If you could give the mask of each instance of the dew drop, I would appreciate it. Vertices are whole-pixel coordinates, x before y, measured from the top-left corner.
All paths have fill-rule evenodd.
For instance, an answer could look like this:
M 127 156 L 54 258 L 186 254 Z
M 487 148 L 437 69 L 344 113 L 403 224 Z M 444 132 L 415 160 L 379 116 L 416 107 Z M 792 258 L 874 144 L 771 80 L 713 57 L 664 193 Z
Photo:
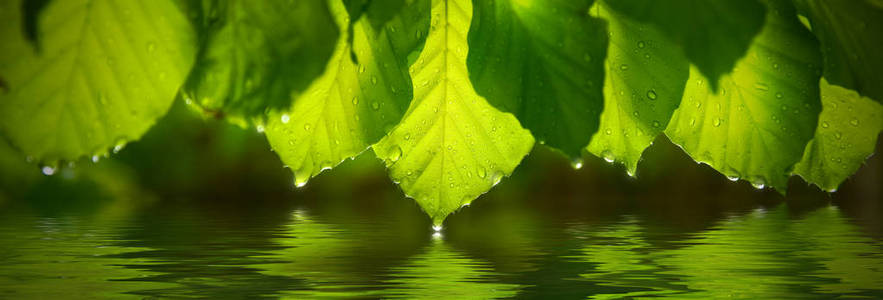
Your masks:
M 841 132 L 836 132 L 834 135 L 835 138 L 839 140 L 843 137 L 842 136 Z
M 769 90 L 769 86 L 763 83 L 755 83 L 754 88 L 761 91 L 767 91 Z
M 440 225 L 433 225 L 432 228 L 435 232 L 439 232 L 444 228 Z
M 296 180 L 295 183 L 295 187 L 298 188 L 303 188 L 307 183 L 307 181 L 305 179 L 304 181 Z
M 362 73 L 364 73 L 366 71 L 367 67 L 363 64 L 361 64 L 359 68 L 359 72 Z
M 621 71 L 622 69 L 623 71 L 628 70 L 629 66 L 626 64 L 622 64 L 620 67 Z
M 649 90 L 646 96 L 651 100 L 656 100 L 658 96 L 654 90 Z
M 641 49 L 645 48 L 645 42 L 643 41 L 639 41 L 637 45 L 638 47 L 639 48 L 643 48 Z
M 311 127 L 312 126 L 308 123 L 305 123 L 304 126 L 305 131 L 310 131 Z
M 112 151 L 113 151 L 114 154 L 118 153 L 123 149 L 125 145 L 124 142 L 118 142 L 114 147 Z
M 405 139 L 403 140 L 409 140 L 410 138 L 410 133 L 406 133 L 403 138 Z
M 93 155 L 91 158 L 91 159 L 93 163 L 97 163 L 100 159 L 101 158 L 97 155 Z
M 777 99 L 781 99 L 783 98 L 783 94 L 781 93 L 776 93 L 776 97 Z
M 612 135 L 612 130 L 609 128 L 608 128 L 605 130 L 605 134 L 608 135 Z
M 486 178 L 487 174 L 487 169 L 486 171 L 485 167 L 479 167 L 477 170 L 477 174 L 479 178 Z
M 358 97 L 355 97 L 355 95 L 352 99 L 352 103 L 353 105 L 357 105 L 359 101 Z
M 821 125 L 822 125 L 823 128 L 829 128 L 829 126 L 828 122 L 824 121 L 823 121 Z
M 661 125 L 662 124 L 658 121 L 655 120 L 652 122 L 652 126 L 655 128 L 659 128 Z
M 753 182 L 752 185 L 753 187 L 760 190 L 765 188 L 765 183 L 762 181 L 755 181 L 757 182 Z
M 380 106 L 380 104 L 379 103 L 375 101 L 376 102 L 372 102 L 371 105 L 372 109 L 376 111 L 377 110 L 379 110 Z
M 601 155 L 604 160 L 609 163 L 613 163 L 615 159 L 614 158 L 613 153 L 609 150 L 606 150 L 602 151 Z
M 715 118 L 713 122 L 713 124 L 715 127 L 719 127 L 721 124 L 722 120 L 719 118 Z
M 371 79 L 371 83 L 376 85 L 378 80 L 377 81 L 377 77 L 376 76 L 372 76 Z
M 858 126 L 859 124 L 859 120 L 855 118 L 853 118 L 850 122 L 851 125 L 854 126 Z
M 572 159 L 571 165 L 573 169 L 578 170 L 582 168 L 583 166 L 583 162 L 581 158 L 577 158 L 573 160 Z
M 281 121 L 283 124 L 287 124 L 290 120 L 290 116 L 287 114 L 283 114 L 281 117 Z
M 264 131 L 264 126 L 262 125 L 257 125 L 256 127 L 256 131 L 259 133 L 263 133 Z
M 391 152 L 390 153 L 389 160 L 394 163 L 398 161 L 401 158 L 402 154 L 402 149 L 398 146 L 397 146 L 391 150 L 393 151 Z
M 50 176 L 56 173 L 56 168 L 49 166 L 43 166 L 41 169 L 43 174 L 47 176 Z

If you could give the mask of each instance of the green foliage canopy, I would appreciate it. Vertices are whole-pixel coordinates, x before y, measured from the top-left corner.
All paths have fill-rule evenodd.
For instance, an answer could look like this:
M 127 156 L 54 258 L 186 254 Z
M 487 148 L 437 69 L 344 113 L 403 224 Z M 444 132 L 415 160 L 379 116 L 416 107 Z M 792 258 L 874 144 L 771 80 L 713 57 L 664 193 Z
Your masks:
M 827 191 L 833 191 L 871 155 L 883 125 L 881 36 L 883 5 L 879 0 L 832 1 L 814 0 L 657 0 L 580 1 L 500 0 L 308 0 L 304 1 L 180 0 L 128 1 L 112 0 L 30 1 L 12 0 L 0 4 L 0 134 L 23 156 L 38 164 L 51 166 L 101 154 L 141 137 L 178 97 L 206 115 L 262 130 L 300 187 L 317 174 L 370 148 L 386 165 L 391 176 L 436 222 L 480 196 L 513 171 L 537 142 L 565 153 L 579 168 L 583 152 L 623 165 L 634 176 L 643 151 L 659 136 L 664 134 L 697 161 L 706 163 L 731 179 L 745 179 L 759 188 L 771 186 L 784 194 L 790 176 L 797 175 Z

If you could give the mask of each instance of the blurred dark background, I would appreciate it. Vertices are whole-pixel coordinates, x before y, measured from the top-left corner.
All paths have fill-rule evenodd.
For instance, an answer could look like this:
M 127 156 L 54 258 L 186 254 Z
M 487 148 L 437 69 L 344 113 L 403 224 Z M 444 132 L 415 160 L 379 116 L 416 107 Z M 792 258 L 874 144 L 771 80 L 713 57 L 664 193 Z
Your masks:
M 0 145 L 0 210 L 18 208 L 49 214 L 70 210 L 83 211 L 105 207 L 111 202 L 121 211 L 135 211 L 155 207 L 183 206 L 206 212 L 246 216 L 250 210 L 266 218 L 284 218 L 289 210 L 299 207 L 337 211 L 345 217 L 383 216 L 393 211 L 413 221 L 415 226 L 428 226 L 428 219 L 411 199 L 407 199 L 387 177 L 383 167 L 370 150 L 313 179 L 304 188 L 296 189 L 290 172 L 283 165 L 260 133 L 230 125 L 222 121 L 202 117 L 178 100 L 169 113 L 140 140 L 131 143 L 118 153 L 94 162 L 88 158 L 62 167 L 52 176 L 43 176 L 38 166 L 29 163 L 5 142 Z M 786 197 L 771 189 L 757 190 L 745 181 L 732 182 L 706 165 L 697 164 L 664 137 L 660 137 L 646 152 L 635 177 L 629 177 L 621 166 L 611 164 L 587 154 L 583 168 L 574 171 L 565 158 L 538 145 L 509 178 L 475 201 L 472 206 L 450 216 L 445 224 L 467 223 L 501 207 L 516 206 L 543 218 L 584 220 L 599 219 L 626 214 L 645 215 L 648 219 L 685 230 L 701 230 L 724 215 L 786 203 L 789 209 L 798 211 L 830 204 L 838 206 L 872 236 L 883 237 L 883 195 L 881 191 L 883 168 L 879 155 L 875 155 L 834 194 L 825 193 L 793 176 Z

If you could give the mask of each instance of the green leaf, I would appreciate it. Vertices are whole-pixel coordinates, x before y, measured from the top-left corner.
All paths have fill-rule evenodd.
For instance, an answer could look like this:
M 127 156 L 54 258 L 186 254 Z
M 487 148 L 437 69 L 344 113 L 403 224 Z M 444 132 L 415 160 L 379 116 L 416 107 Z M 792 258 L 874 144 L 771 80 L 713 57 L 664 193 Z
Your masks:
M 738 60 L 743 57 L 754 39 L 763 27 L 765 8 L 756 0 L 615 0 L 608 2 L 609 6 L 623 15 L 657 27 L 683 49 L 686 56 L 709 81 L 711 88 L 716 91 L 720 77 L 730 72 Z
M 0 5 L 0 76 L 5 86 L 0 92 L 0 127 L 8 139 L 26 155 L 42 163 L 53 164 L 60 160 L 75 160 L 85 155 L 105 154 L 110 148 L 140 137 L 158 118 L 166 113 L 193 62 L 195 44 L 192 30 L 186 18 L 171 1 L 163 0 L 138 1 L 88 0 L 51 1 L 38 15 L 39 52 L 26 38 L 22 29 L 21 1 L 3 1 Z
M 599 117 L 603 105 L 602 90 L 607 43 L 607 30 L 605 21 L 589 16 L 587 12 L 593 1 L 583 0 L 516 1 L 511 0 L 475 1 L 475 13 L 469 33 L 470 50 L 467 62 L 471 79 L 477 92 L 498 109 L 513 113 L 525 128 L 529 129 L 538 142 L 559 149 L 572 158 L 580 158 L 582 149 L 588 144 L 591 137 L 598 129 Z
M 611 35 L 606 64 L 607 69 L 604 90 L 605 101 L 599 131 L 595 134 L 587 148 L 589 152 L 606 160 L 623 162 L 629 174 L 634 174 L 642 153 L 667 126 L 672 114 L 680 102 L 689 71 L 687 62 L 677 47 L 652 26 L 647 26 L 628 19 L 609 9 L 606 5 L 595 5 L 592 11 L 597 13 L 609 22 Z
M 472 16 L 472 4 L 470 0 L 432 0 L 431 25 L 424 49 L 410 71 L 414 87 L 414 99 L 400 124 L 386 137 L 373 147 L 379 159 L 384 160 L 393 180 L 399 183 L 406 194 L 415 199 L 430 216 L 436 225 L 441 225 L 446 216 L 486 192 L 505 176 L 509 175 L 531 149 L 534 141 L 529 132 L 521 127 L 513 115 L 497 111 L 483 98 L 476 94 L 468 77 L 466 66 L 468 48 L 466 35 Z
M 793 0 L 798 9 L 809 19 L 813 33 L 819 38 L 824 59 L 824 76 L 830 83 L 855 90 L 862 95 L 883 103 L 883 57 L 879 54 L 883 46 L 883 1 L 877 0 L 830 1 L 824 0 Z
M 185 99 L 198 103 L 205 110 L 220 116 L 229 116 L 233 122 L 247 123 L 262 117 L 267 110 L 285 109 L 291 105 L 292 96 L 300 93 L 317 77 L 322 73 L 337 43 L 338 30 L 325 1 L 268 1 L 219 0 L 207 3 L 203 9 L 205 28 L 203 46 L 197 59 L 197 63 L 184 88 Z
M 343 38 L 339 39 L 336 50 L 325 71 L 303 94 L 296 98 L 290 110 L 271 113 L 267 124 L 266 135 L 271 145 L 286 165 L 294 171 L 296 186 L 302 186 L 310 178 L 348 158 L 354 157 L 382 138 L 400 121 L 412 98 L 412 90 L 408 67 L 408 56 L 419 51 L 429 26 L 429 0 L 418 0 L 411 4 L 380 30 L 375 30 L 368 19 L 362 18 L 354 24 L 352 46 Z M 332 8 L 340 25 L 346 24 L 349 19 L 341 1 L 335 0 Z M 351 51 L 362 64 L 355 64 L 350 58 Z
M 692 67 L 682 101 L 666 130 L 666 134 L 698 162 L 706 163 L 732 179 L 743 178 L 760 188 L 768 184 L 784 193 L 791 169 L 800 159 L 807 142 L 812 138 L 821 109 L 819 87 L 821 59 L 816 40 L 798 20 L 792 8 L 781 1 L 768 1 L 769 7 L 766 25 L 744 58 L 738 62 L 733 72 L 721 78 L 719 91 L 713 92 L 706 87 L 707 80 Z
M 861 97 L 854 91 L 830 84 L 822 78 L 820 87 L 823 107 L 813 140 L 807 145 L 802 159 L 795 167 L 794 173 L 827 191 L 834 192 L 845 179 L 857 171 L 864 161 L 874 153 L 877 138 L 883 127 L 883 106 L 865 97 Z

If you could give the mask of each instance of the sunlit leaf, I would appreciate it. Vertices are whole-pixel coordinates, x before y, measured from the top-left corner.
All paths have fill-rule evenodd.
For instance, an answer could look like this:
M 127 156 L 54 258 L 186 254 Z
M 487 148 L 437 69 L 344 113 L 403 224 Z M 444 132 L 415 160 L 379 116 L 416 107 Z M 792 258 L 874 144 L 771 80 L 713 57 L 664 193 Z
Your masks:
M 585 0 L 519 1 L 513 0 L 475 1 L 475 14 L 469 32 L 469 45 L 468 66 L 471 79 L 478 94 L 500 110 L 513 113 L 525 128 L 529 129 L 539 142 L 561 150 L 572 158 L 579 158 L 583 149 L 597 130 L 603 104 L 602 89 L 604 78 L 603 66 L 607 48 L 607 34 L 605 21 L 589 16 L 587 12 L 593 1 Z
M 424 49 L 410 71 L 414 85 L 414 99 L 401 123 L 390 134 L 373 147 L 377 156 L 385 161 L 392 179 L 400 184 L 405 193 L 416 200 L 432 218 L 435 224 L 440 225 L 446 216 L 486 192 L 505 176 L 511 173 L 530 150 L 534 141 L 529 132 L 522 128 L 512 115 L 500 112 L 475 93 L 466 70 L 466 58 L 468 50 L 466 35 L 472 16 L 472 3 L 468 0 L 433 0 L 431 14 L 431 26 Z
M 688 63 L 678 49 L 657 30 L 652 27 L 627 19 L 608 9 L 606 5 L 596 5 L 592 11 L 608 21 L 611 34 L 607 60 L 605 64 L 607 69 L 604 87 L 605 102 L 599 130 L 592 139 L 587 149 L 593 154 L 609 161 L 622 162 L 630 174 L 634 174 L 642 153 L 667 126 L 673 112 L 680 102 L 688 74 Z
M 288 108 L 291 104 L 291 95 L 300 93 L 318 76 L 322 73 L 334 49 L 338 36 L 338 30 L 325 1 L 269 1 L 218 0 L 205 2 L 202 9 L 204 28 L 203 47 L 197 59 L 197 64 L 187 81 L 183 91 L 186 98 L 198 104 L 205 110 L 220 116 L 229 116 L 233 122 L 247 122 L 261 118 L 265 111 Z
M 110 147 L 121 146 L 128 141 L 139 138 L 158 118 L 166 113 L 193 62 L 195 43 L 192 30 L 186 18 L 171 0 L 137 1 L 87 0 L 51 1 L 39 12 L 37 23 L 39 50 L 27 40 L 22 29 L 21 1 L 1 1 L 0 6 L 0 79 L 0 128 L 13 145 L 36 161 L 52 164 L 60 160 L 75 160 L 81 157 L 106 153 Z
M 738 60 L 745 55 L 754 38 L 760 31 L 764 23 L 764 6 L 756 0 L 705 0 L 701 1 L 689 0 L 615 0 L 608 2 L 611 8 L 625 16 L 653 25 L 679 45 L 688 59 L 694 64 L 700 73 L 709 79 L 710 87 L 716 89 L 720 77 L 730 72 Z
M 824 77 L 832 84 L 838 85 L 858 91 L 862 95 L 883 103 L 883 58 L 880 54 L 883 47 L 883 1 L 875 0 L 831 1 L 825 0 L 793 0 L 798 9 L 809 19 L 813 32 L 819 40 L 824 58 Z
M 759 188 L 769 184 L 784 194 L 791 168 L 801 159 L 806 144 L 813 136 L 821 106 L 818 86 L 821 62 L 816 40 L 798 20 L 790 6 L 778 1 L 767 1 L 770 5 L 766 24 L 745 57 L 738 62 L 733 72 L 721 78 L 719 88 L 716 93 L 707 88 L 708 80 L 692 67 L 682 101 L 666 130 L 666 134 L 696 161 L 706 163 L 732 179 L 743 178 Z
M 857 171 L 864 161 L 874 153 L 878 135 L 883 129 L 883 106 L 868 98 L 859 96 L 856 92 L 832 85 L 822 78 L 820 87 L 821 91 L 822 110 L 813 140 L 807 145 L 802 159 L 795 167 L 794 173 L 801 176 L 809 182 L 814 184 L 827 191 L 836 191 L 841 182 Z
M 379 140 L 397 124 L 405 112 L 412 97 L 411 81 L 408 72 L 408 56 L 420 49 L 428 27 L 429 0 L 420 0 L 412 3 L 380 30 L 375 30 L 368 20 L 364 18 L 354 23 L 352 45 L 344 38 L 340 39 L 334 54 L 325 71 L 303 94 L 296 98 L 290 110 L 271 113 L 266 130 L 268 140 L 285 164 L 294 171 L 296 185 L 303 185 L 310 178 L 350 157 L 357 155 Z M 347 14 L 340 1 L 334 1 L 332 8 L 341 26 L 347 23 Z M 350 55 L 352 49 L 360 64 L 352 62 Z

